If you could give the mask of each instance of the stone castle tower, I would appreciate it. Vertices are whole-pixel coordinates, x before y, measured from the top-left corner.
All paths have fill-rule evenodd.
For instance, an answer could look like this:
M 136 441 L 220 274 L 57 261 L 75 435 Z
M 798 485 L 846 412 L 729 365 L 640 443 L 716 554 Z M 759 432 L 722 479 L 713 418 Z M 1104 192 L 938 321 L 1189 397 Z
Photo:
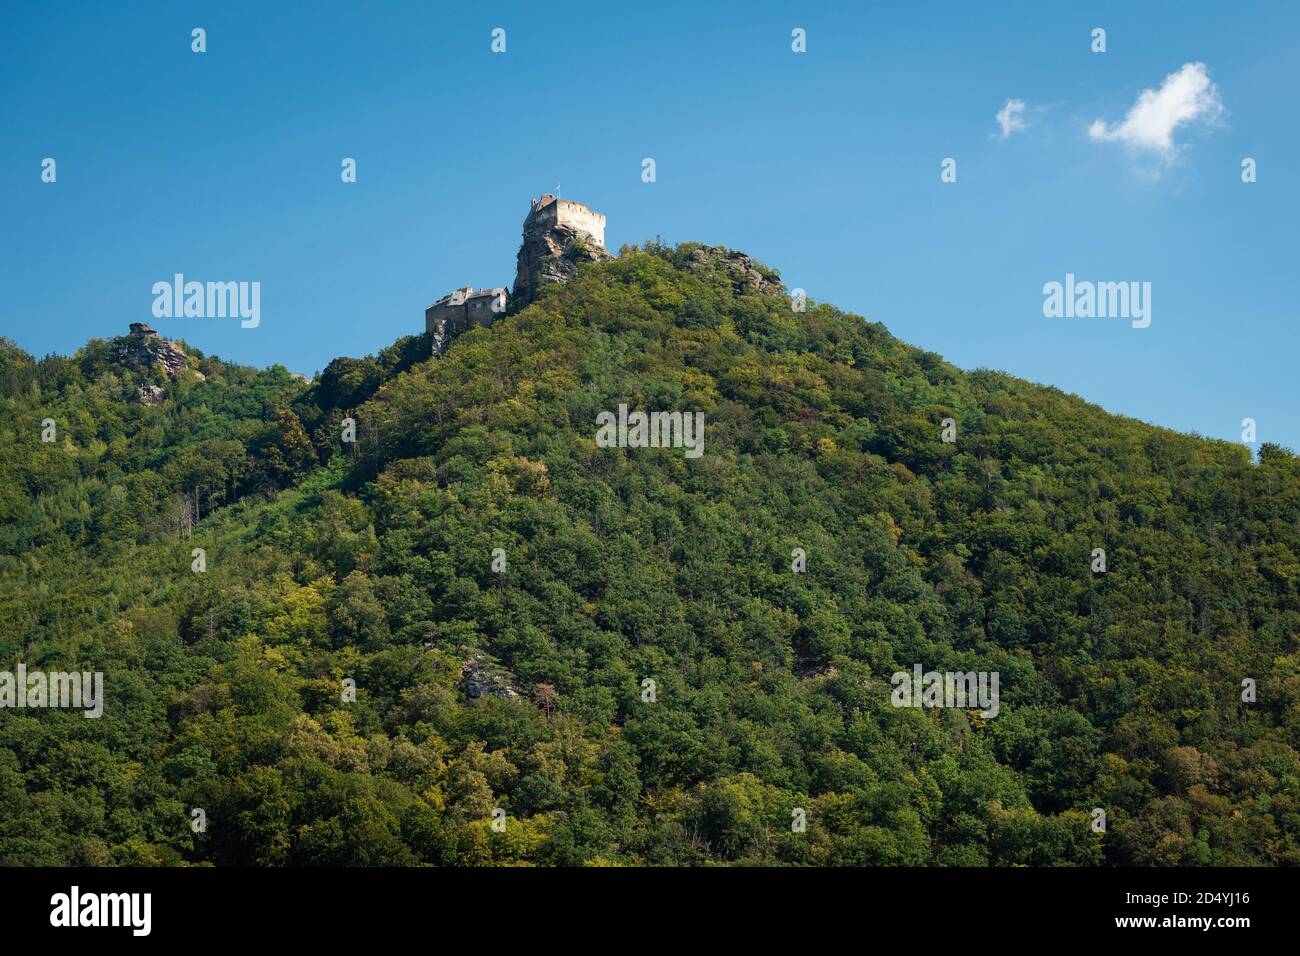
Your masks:
M 591 210 L 587 205 L 573 200 L 563 199 L 548 193 L 537 199 L 532 199 L 530 211 L 525 220 L 524 229 L 527 234 L 531 223 L 538 228 L 553 229 L 562 226 L 569 227 L 578 232 L 582 232 L 594 240 L 597 245 L 604 247 L 605 215 Z
M 542 285 L 567 281 L 574 273 L 578 264 L 612 258 L 604 243 L 605 216 L 582 203 L 546 194 L 539 199 L 533 199 L 523 227 L 523 239 L 517 257 L 517 270 L 512 293 L 504 287 L 478 289 L 463 287 L 445 295 L 425 311 L 425 331 L 431 335 L 433 354 L 442 353 L 454 337 L 475 325 L 489 325 L 508 310 L 517 310 L 527 305 Z
M 522 243 L 517 258 L 517 270 L 512 296 L 519 308 L 528 303 L 541 285 L 565 281 L 573 275 L 579 263 L 613 258 L 605 246 L 604 232 L 606 217 L 582 203 L 545 194 L 539 199 L 532 199 L 530 211 L 524 222 Z

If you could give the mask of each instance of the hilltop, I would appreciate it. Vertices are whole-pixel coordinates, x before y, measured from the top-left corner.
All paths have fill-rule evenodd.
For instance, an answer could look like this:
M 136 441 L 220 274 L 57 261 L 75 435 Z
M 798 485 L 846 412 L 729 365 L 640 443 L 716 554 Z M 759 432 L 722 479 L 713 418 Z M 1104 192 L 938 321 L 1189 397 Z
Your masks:
M 197 376 L 178 374 L 154 406 L 132 400 L 142 380 L 113 340 L 40 360 L 0 342 L 0 427 L 8 452 L 0 463 L 0 665 L 104 671 L 103 718 L 57 711 L 0 711 L 0 863 L 433 864 L 1300 864 L 1300 559 L 1300 460 L 1268 444 L 1253 463 L 1246 449 L 1117 417 L 1064 392 L 991 371 L 965 372 L 823 302 L 794 312 L 775 271 L 729 249 L 651 244 L 581 264 L 490 325 L 466 327 L 435 356 L 430 334 L 406 337 L 373 357 L 336 359 L 314 383 L 225 363 L 181 344 Z M 927 670 L 998 672 L 1000 712 L 892 707 L 889 676 L 919 664 Z M 619 407 L 703 413 L 706 449 L 598 447 L 596 417 Z M 207 831 L 192 831 L 193 808 L 205 810 Z

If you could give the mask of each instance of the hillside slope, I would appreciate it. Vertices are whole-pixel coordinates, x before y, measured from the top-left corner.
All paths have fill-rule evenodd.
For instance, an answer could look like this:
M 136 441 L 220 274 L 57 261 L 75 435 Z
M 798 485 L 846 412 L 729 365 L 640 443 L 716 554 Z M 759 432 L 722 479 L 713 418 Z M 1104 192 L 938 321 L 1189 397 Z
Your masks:
M 0 710 L 0 863 L 433 864 L 535 863 L 1054 864 L 1300 864 L 1300 459 L 1269 445 L 1254 464 L 1244 448 L 1151 427 L 997 372 L 963 372 L 830 305 L 793 312 L 774 272 L 721 249 L 650 246 L 580 270 L 517 314 L 463 335 L 433 360 L 425 336 L 406 338 L 373 359 L 337 359 L 314 384 L 226 364 L 187 348 L 204 380 L 178 375 L 155 408 L 128 401 L 155 371 L 120 367 L 110 342 L 37 362 L 11 345 L 0 350 L 5 455 L 0 467 L 0 667 L 103 670 L 107 702 L 100 720 L 60 711 Z M 688 459 L 681 449 L 597 447 L 596 416 L 619 408 L 704 412 L 704 454 Z M 890 674 L 923 670 L 998 672 L 1000 712 L 892 707 Z M 40 442 L 43 418 L 59 423 L 58 441 Z M 206 549 L 206 572 L 191 571 L 192 548 Z M 1092 832 L 1093 808 L 1106 810 L 1106 833 Z M 192 809 L 204 809 L 207 831 L 192 832 Z M 806 552 L 807 573 L 791 571 L 795 548 Z M 1242 702 L 1242 680 L 1255 681 L 1258 700 Z M 945 418 L 956 421 L 956 442 L 940 440 Z M 338 440 L 350 413 L 359 442 Z M 1105 549 L 1107 572 L 1093 573 L 1095 548 Z

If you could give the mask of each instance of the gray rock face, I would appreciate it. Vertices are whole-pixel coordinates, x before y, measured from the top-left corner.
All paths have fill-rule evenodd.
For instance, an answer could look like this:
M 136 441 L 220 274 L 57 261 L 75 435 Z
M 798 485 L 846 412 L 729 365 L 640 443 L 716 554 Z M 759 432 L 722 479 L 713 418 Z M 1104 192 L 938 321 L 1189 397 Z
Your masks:
M 762 265 L 743 252 L 733 251 L 721 246 L 702 246 L 693 250 L 688 257 L 688 266 L 694 271 L 704 273 L 721 273 L 731 280 L 735 295 L 759 292 L 781 294 L 784 288 L 777 272 Z
M 564 223 L 555 224 L 540 216 L 530 216 L 525 222 L 522 243 L 517 256 L 517 271 L 511 299 L 513 309 L 521 308 L 533 298 L 541 286 L 565 282 L 573 276 L 579 265 L 585 262 L 597 262 L 613 258 L 612 254 L 580 228 Z
M 482 653 L 476 653 L 462 664 L 462 679 L 467 699 L 474 700 L 489 696 L 505 699 L 515 699 L 522 696 L 522 689 L 512 674 L 489 656 Z
M 144 405 L 152 406 L 161 402 L 165 394 L 163 389 L 157 385 L 141 385 L 137 391 L 137 401 Z
M 167 380 L 174 380 L 182 371 L 189 371 L 201 381 L 204 377 L 201 373 L 189 369 L 188 355 L 178 345 L 162 338 L 145 323 L 130 323 L 129 334 L 120 339 L 119 356 L 125 366 L 138 372 L 149 373 L 149 377 L 156 377 L 156 368 L 161 367 Z M 138 387 L 135 398 L 140 404 L 151 406 L 159 404 L 166 397 L 166 390 L 158 384 L 146 382 Z
M 177 373 L 188 367 L 188 359 L 185 352 L 177 345 L 162 338 L 145 323 L 131 323 L 129 335 L 124 338 L 121 355 L 125 362 L 139 368 L 151 368 L 155 365 L 162 365 L 168 376 L 174 378 Z

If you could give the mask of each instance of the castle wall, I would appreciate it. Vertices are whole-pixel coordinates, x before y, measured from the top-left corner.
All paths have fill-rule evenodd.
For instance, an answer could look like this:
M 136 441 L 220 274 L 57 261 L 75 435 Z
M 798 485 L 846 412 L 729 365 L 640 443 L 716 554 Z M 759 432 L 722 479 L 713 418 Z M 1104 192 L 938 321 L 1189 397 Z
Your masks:
M 433 351 L 440 354 L 451 339 L 474 326 L 490 326 L 504 311 L 507 302 L 505 289 L 501 287 L 495 290 L 481 290 L 477 293 L 463 297 L 461 301 L 439 301 L 425 310 L 425 331 L 432 336 Z
M 451 306 L 444 304 L 435 304 L 426 309 L 426 320 L 425 329 L 426 333 L 433 333 L 449 320 L 462 316 L 464 312 L 464 306 Z
M 530 212 L 524 223 L 523 238 L 517 257 L 517 266 L 512 298 L 518 308 L 524 307 L 532 298 L 540 286 L 568 281 L 580 263 L 601 261 L 612 257 L 605 246 L 604 228 L 606 217 L 573 200 L 563 200 L 546 193 L 540 200 L 534 199 Z M 585 238 L 586 242 L 572 243 L 574 237 Z
M 565 200 L 557 200 L 553 205 L 557 207 L 556 216 L 556 222 L 560 225 L 570 225 L 591 235 L 599 245 L 604 246 L 604 233 L 606 218 L 603 214 L 593 212 L 582 204 L 570 202 Z
M 491 324 L 497 315 L 492 309 L 494 298 L 490 296 L 478 296 L 469 300 L 461 310 L 466 329 L 471 323 L 485 326 Z
M 582 231 L 592 236 L 601 247 L 605 246 L 604 233 L 606 219 L 604 215 L 591 210 L 583 204 L 574 201 L 561 199 L 552 199 L 531 214 L 525 227 L 543 231 L 558 226 L 569 226 Z

